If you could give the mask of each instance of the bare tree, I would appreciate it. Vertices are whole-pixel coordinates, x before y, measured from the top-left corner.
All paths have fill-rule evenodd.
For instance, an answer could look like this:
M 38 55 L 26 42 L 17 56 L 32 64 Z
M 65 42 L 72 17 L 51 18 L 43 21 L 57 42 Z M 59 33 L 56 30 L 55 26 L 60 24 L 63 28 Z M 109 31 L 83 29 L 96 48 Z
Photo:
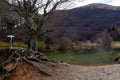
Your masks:
M 29 35 L 28 38 L 29 36 L 28 43 L 28 49 L 31 49 L 36 50 L 37 48 L 37 37 L 38 35 L 48 31 L 49 30 L 42 31 L 43 26 L 45 22 L 48 17 L 57 7 L 63 3 L 67 2 L 69 0 L 0 0 L 2 2 L 10 6 L 12 11 L 14 11 L 18 13 L 18 15 L 24 18 L 24 24 L 28 31 L 29 31 Z

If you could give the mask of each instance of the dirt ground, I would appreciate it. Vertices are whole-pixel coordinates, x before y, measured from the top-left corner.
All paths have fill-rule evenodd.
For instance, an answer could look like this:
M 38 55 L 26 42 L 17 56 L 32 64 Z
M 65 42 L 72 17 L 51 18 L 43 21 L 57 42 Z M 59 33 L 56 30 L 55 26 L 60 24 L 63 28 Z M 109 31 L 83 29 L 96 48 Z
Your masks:
M 61 68 L 57 71 L 59 72 L 57 76 L 57 79 L 55 80 L 120 80 L 120 65 L 117 64 L 115 65 L 98 66 L 84 66 L 70 65 L 65 66 L 67 67 Z
M 46 62 L 39 63 L 37 62 L 33 62 L 33 64 L 34 66 L 31 65 L 23 62 L 22 63 L 20 62 L 14 71 L 13 71 L 9 74 L 8 75 L 8 80 L 120 80 L 120 65 L 118 64 L 111 65 L 99 66 L 85 66 L 75 65 L 71 65 L 66 63 L 62 63 Z M 9 63 L 11 64 L 7 65 L 7 68 L 10 68 L 13 63 Z

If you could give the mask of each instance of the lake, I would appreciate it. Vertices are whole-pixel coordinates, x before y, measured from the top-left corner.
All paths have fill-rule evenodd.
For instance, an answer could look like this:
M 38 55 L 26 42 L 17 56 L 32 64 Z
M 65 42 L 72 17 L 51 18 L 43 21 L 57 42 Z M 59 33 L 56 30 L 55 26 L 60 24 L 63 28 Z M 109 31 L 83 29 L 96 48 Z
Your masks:
M 47 52 L 46 56 L 51 60 L 59 62 L 66 62 L 71 64 L 84 65 L 99 65 L 114 64 L 115 63 L 114 60 L 116 56 L 120 51 L 118 50 L 114 50 L 114 49 L 103 51 L 98 51 L 88 50 L 84 49 L 86 50 L 75 51 L 71 51 L 61 52 Z

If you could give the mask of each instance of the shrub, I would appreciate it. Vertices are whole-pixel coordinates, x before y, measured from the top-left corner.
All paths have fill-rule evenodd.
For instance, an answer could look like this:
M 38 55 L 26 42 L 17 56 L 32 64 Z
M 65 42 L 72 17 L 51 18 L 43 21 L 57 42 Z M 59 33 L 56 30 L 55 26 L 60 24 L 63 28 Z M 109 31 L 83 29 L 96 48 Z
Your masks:
M 54 44 L 50 46 L 50 51 L 54 52 L 58 51 L 58 50 L 60 46 L 58 44 Z
M 85 49 L 87 47 L 85 46 L 75 45 L 71 47 L 73 48 L 71 49 L 76 50 Z

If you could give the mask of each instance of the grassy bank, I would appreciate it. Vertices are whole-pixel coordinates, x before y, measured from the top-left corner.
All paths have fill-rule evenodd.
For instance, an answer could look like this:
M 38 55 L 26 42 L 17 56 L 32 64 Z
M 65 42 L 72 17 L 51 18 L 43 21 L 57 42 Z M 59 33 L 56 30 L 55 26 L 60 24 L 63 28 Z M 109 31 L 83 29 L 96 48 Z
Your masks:
M 17 41 L 13 42 L 13 46 L 16 47 L 27 47 L 27 46 L 24 42 L 20 42 Z M 7 47 L 9 46 L 9 43 L 7 42 L 0 42 L 0 47 L 4 47 L 2 48 Z

